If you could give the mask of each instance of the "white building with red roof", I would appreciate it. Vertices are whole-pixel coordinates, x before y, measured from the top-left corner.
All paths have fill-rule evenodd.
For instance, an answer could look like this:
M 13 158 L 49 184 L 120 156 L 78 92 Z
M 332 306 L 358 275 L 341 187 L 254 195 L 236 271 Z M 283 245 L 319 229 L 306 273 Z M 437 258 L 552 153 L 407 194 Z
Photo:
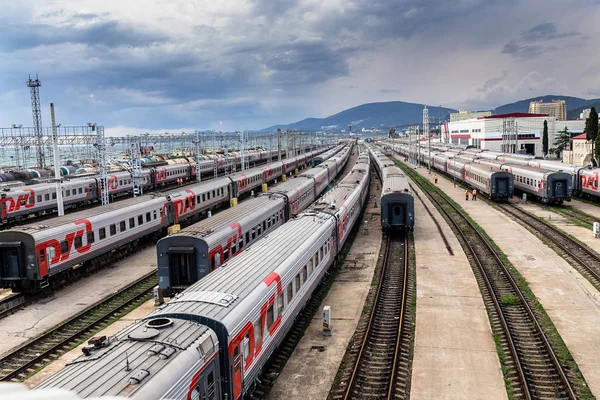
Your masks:
M 501 152 L 531 154 L 539 157 L 543 157 L 542 146 L 542 137 L 544 121 L 546 120 L 548 124 L 549 148 L 552 148 L 557 133 L 567 128 L 571 133 L 583 133 L 585 122 L 580 120 L 566 121 L 561 121 L 556 117 L 550 117 L 545 114 L 511 113 L 475 118 L 443 124 L 442 129 L 442 138 L 445 143 L 467 144 L 478 148 Z
M 592 141 L 586 139 L 586 133 L 572 137 L 572 150 L 563 151 L 563 162 L 576 165 L 585 166 L 589 164 L 591 159 L 592 149 Z

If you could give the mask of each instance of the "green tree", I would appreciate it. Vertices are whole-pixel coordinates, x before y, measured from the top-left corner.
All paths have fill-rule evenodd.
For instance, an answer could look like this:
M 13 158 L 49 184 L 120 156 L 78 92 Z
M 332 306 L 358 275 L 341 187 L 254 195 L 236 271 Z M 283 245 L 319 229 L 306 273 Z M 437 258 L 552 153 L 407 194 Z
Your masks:
M 548 145 L 549 147 L 548 138 L 548 127 L 547 120 L 544 120 L 543 129 L 543 135 L 542 139 L 543 153 L 545 157 L 548 153 Z
M 594 106 L 593 108 L 592 106 L 588 120 L 586 122 L 586 139 L 592 141 L 592 154 L 596 160 L 600 159 L 600 144 L 599 146 L 600 139 L 600 135 L 598 135 L 598 130 L 599 126 L 598 119 L 598 114 Z
M 557 132 L 557 135 L 555 139 L 554 146 L 554 150 L 557 156 L 560 157 L 560 154 L 563 150 L 570 149 L 571 144 L 571 140 L 574 135 L 569 131 L 567 127 L 565 126 L 564 130 Z

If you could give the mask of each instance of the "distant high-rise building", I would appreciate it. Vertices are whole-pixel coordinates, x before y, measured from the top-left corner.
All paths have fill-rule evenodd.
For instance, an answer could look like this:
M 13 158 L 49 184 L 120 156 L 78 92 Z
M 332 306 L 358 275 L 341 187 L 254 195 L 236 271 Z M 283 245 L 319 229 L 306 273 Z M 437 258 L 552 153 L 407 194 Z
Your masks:
M 587 108 L 589 109 L 584 109 L 580 115 L 580 119 L 583 120 L 587 120 L 591 112 L 591 108 Z
M 566 107 L 566 100 L 553 100 L 550 102 L 544 102 L 541 100 L 537 101 L 530 102 L 529 109 L 529 114 L 546 114 L 549 116 L 558 118 L 558 120 L 567 120 Z
M 492 115 L 491 111 L 480 111 L 474 112 L 466 110 L 459 110 L 459 112 L 457 113 L 451 113 L 450 116 L 450 122 L 454 122 L 459 121 L 475 118 L 485 117 L 490 116 Z

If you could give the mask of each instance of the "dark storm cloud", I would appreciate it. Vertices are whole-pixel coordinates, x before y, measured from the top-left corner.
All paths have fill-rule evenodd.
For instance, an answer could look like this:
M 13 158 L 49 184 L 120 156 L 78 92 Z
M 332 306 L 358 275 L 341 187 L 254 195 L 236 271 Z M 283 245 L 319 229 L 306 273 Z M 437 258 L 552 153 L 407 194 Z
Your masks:
M 546 52 L 560 49 L 560 47 L 552 43 L 553 41 L 573 37 L 581 38 L 581 33 L 573 31 L 563 33 L 559 33 L 555 23 L 549 22 L 544 22 L 533 27 L 523 33 L 519 39 L 512 40 L 505 45 L 501 52 L 505 54 L 509 54 L 516 58 L 530 59 L 534 58 Z
M 100 45 L 112 48 L 122 46 L 140 47 L 167 40 L 165 36 L 142 32 L 123 25 L 116 21 L 102 21 L 81 26 L 72 24 L 55 25 L 14 22 L 5 19 L 0 21 L 0 34 L 2 38 L 0 42 L 0 50 L 8 51 L 25 50 L 41 46 L 57 45 L 67 43 L 94 46 Z
M 582 35 L 578 32 L 557 33 L 558 31 L 555 24 L 550 22 L 542 23 L 532 28 L 526 32 L 522 35 L 522 39 L 529 42 L 538 41 L 545 41 L 563 38 L 568 37 Z

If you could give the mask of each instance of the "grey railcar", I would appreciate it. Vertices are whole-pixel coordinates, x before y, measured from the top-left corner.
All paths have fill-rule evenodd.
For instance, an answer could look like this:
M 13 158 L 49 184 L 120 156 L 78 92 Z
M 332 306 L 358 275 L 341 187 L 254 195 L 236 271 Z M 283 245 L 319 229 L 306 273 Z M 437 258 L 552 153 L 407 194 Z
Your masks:
M 565 201 L 571 201 L 572 193 L 572 178 L 570 174 L 565 172 L 557 172 L 531 167 L 506 163 L 501 165 L 501 168 L 513 174 L 515 188 L 523 192 L 534 196 L 544 203 L 555 204 L 561 204 Z

